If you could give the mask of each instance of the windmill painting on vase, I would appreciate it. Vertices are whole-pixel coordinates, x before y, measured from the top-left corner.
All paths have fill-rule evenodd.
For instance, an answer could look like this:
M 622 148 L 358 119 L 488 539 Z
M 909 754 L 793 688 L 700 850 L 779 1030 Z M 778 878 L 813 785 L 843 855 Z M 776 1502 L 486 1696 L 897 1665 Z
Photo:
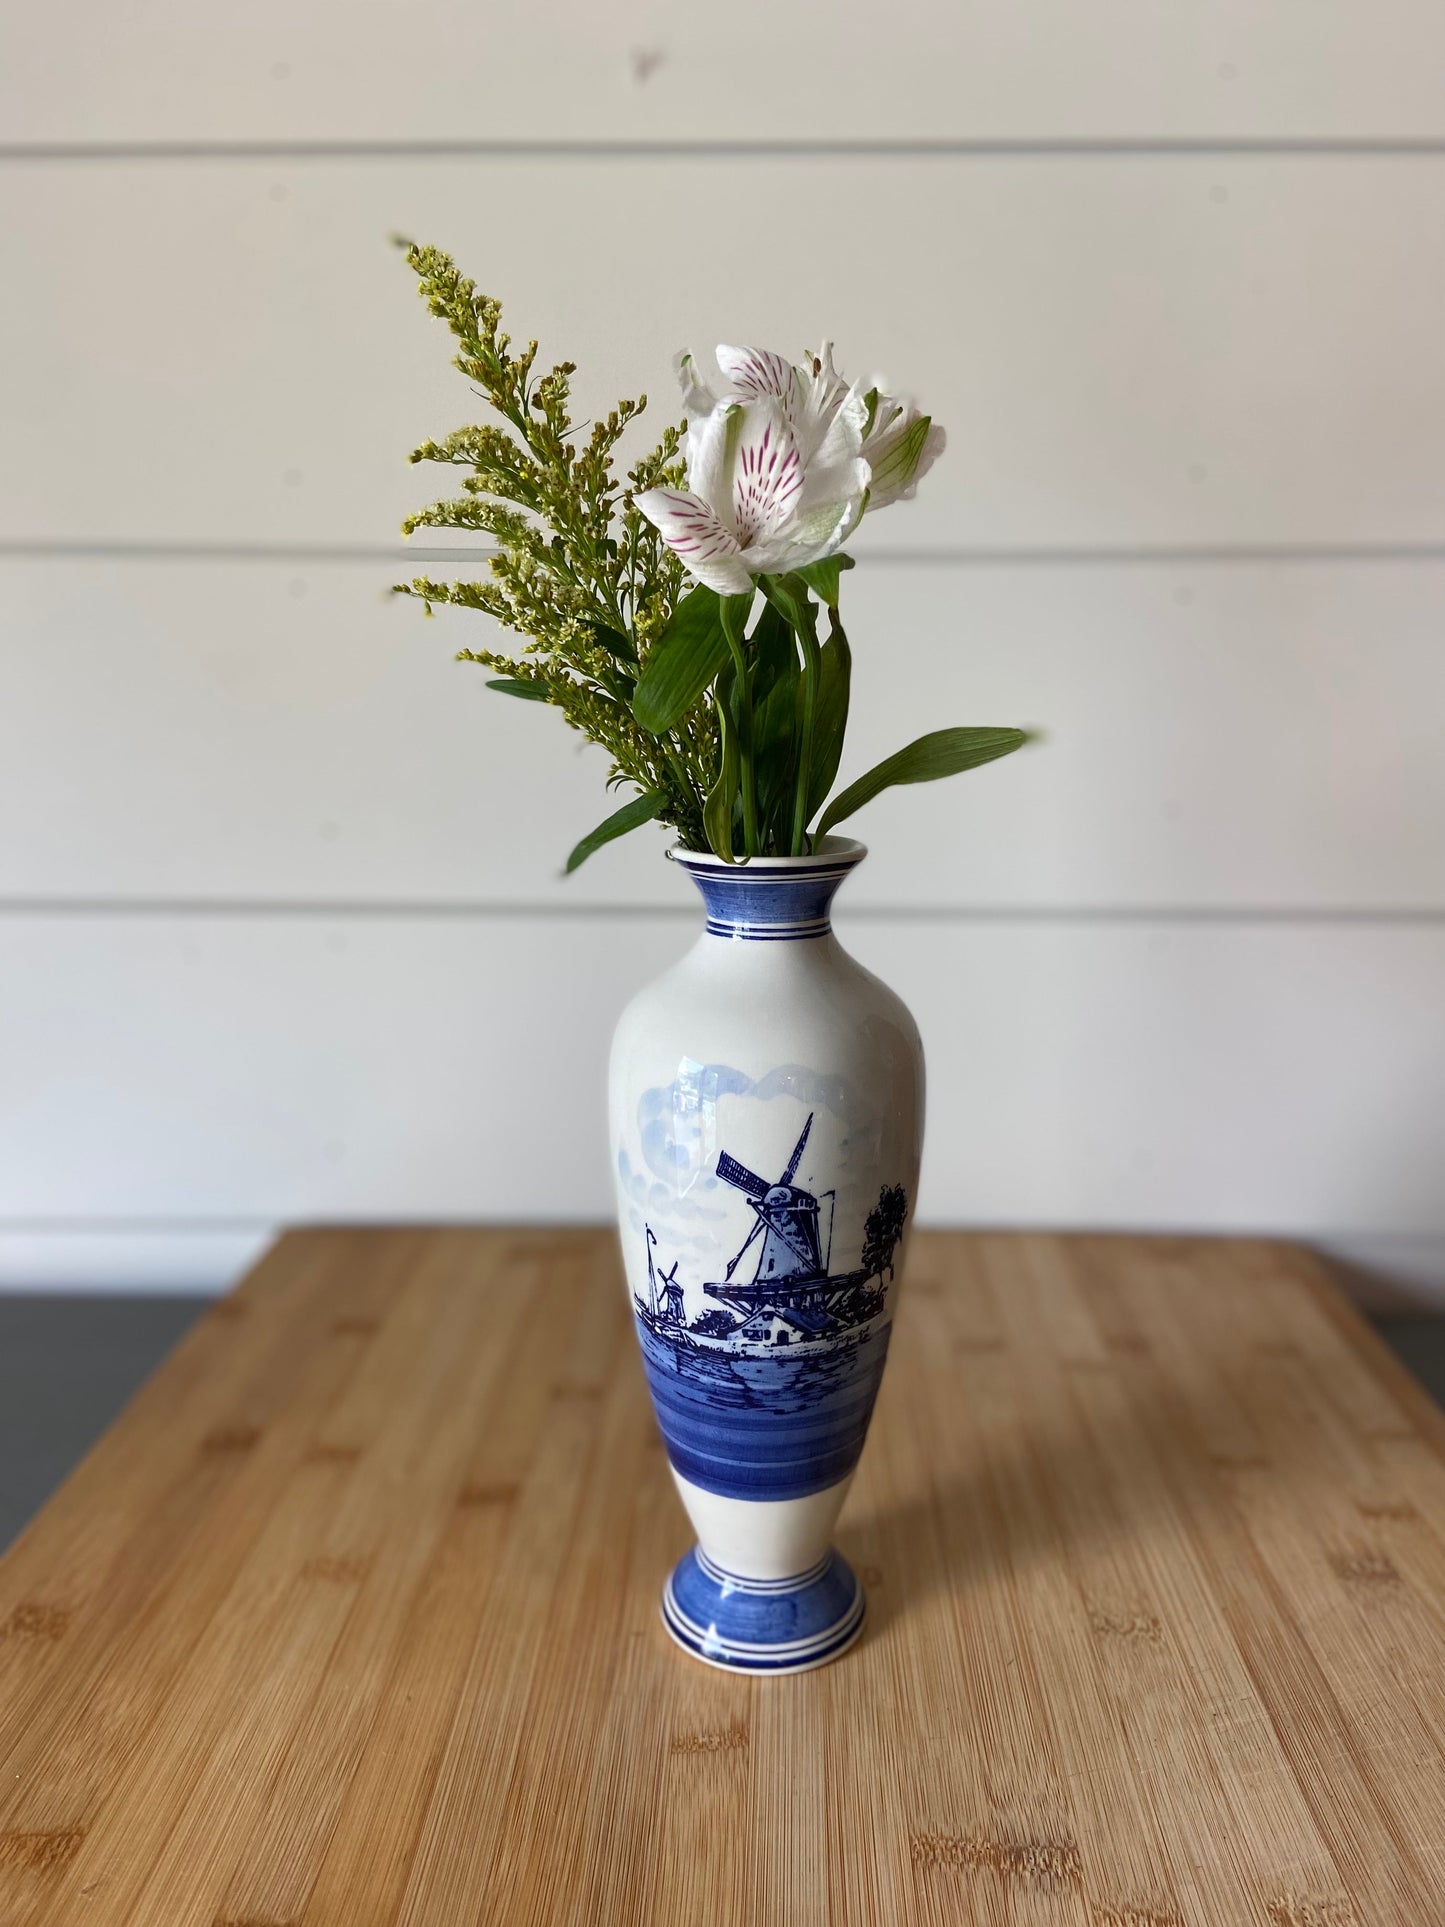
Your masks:
M 677 1260 L 666 1266 L 652 1225 L 643 1226 L 647 1250 L 646 1297 L 633 1295 L 648 1381 L 672 1462 L 685 1478 L 728 1497 L 794 1498 L 828 1487 L 849 1470 L 860 1448 L 887 1355 L 893 1258 L 906 1222 L 908 1199 L 902 1185 L 886 1185 L 860 1228 L 857 1262 L 833 1270 L 834 1251 L 846 1229 L 836 1224 L 836 1193 L 798 1182 L 814 1119 L 810 1111 L 786 1165 L 775 1181 L 764 1178 L 726 1150 L 719 1153 L 715 1177 L 746 1201 L 749 1216 L 741 1242 L 719 1277 L 701 1281 L 704 1309 L 688 1320 Z

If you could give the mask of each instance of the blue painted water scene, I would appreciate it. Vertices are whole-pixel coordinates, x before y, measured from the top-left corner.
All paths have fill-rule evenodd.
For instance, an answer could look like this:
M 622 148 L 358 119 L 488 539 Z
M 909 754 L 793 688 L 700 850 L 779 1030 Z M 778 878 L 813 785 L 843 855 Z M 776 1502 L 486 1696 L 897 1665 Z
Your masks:
M 909 1204 L 903 1185 L 884 1185 L 860 1228 L 856 1261 L 833 1269 L 835 1252 L 848 1228 L 836 1225 L 836 1192 L 811 1190 L 799 1181 L 814 1119 L 810 1112 L 787 1164 L 776 1178 L 765 1178 L 722 1149 L 715 1175 L 747 1204 L 746 1234 L 720 1276 L 699 1281 L 704 1308 L 689 1320 L 678 1258 L 669 1262 L 650 1223 L 643 1226 L 647 1247 L 646 1297 L 633 1297 L 648 1380 L 671 1461 L 684 1479 L 723 1496 L 767 1500 L 797 1497 L 835 1485 L 852 1471 L 862 1445 L 887 1354 L 890 1322 L 888 1293 Z

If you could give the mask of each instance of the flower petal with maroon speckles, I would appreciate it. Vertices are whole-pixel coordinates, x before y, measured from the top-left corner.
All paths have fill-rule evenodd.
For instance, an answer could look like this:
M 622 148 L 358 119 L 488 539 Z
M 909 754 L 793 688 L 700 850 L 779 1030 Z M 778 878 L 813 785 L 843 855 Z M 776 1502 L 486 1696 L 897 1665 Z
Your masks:
M 777 400 L 791 415 L 799 400 L 797 371 L 784 357 L 773 351 L 719 344 L 715 352 L 719 369 L 737 397 L 743 401 Z
M 732 499 L 733 521 L 741 547 L 746 550 L 751 544 L 783 527 L 794 508 L 803 488 L 803 466 L 790 428 L 780 407 L 760 405 L 747 409 L 735 441 L 732 471 Z
M 653 524 L 693 577 L 722 594 L 745 593 L 752 585 L 752 576 L 741 558 L 739 541 L 701 497 L 679 490 L 658 487 L 635 496 L 635 506 Z

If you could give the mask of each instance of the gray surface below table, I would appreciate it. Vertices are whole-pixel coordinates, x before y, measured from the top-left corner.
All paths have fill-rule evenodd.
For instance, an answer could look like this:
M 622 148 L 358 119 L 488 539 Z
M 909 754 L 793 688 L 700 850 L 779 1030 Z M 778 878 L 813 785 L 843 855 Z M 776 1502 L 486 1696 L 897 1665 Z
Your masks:
M 200 1296 L 105 1296 L 0 1294 L 0 1548 L 9 1543 L 64 1479 L 210 1300 Z
M 8 1544 L 41 1506 L 210 1300 L 200 1296 L 100 1296 L 0 1294 L 0 1548 Z M 1397 1317 L 1378 1321 L 1381 1334 L 1439 1402 L 1445 1405 L 1445 1318 Z

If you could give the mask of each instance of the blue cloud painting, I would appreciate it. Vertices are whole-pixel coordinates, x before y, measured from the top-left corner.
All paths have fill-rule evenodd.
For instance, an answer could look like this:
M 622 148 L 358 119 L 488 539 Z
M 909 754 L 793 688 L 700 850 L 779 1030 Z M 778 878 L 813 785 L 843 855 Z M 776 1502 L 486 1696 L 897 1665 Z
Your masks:
M 877 1162 L 873 1134 L 859 1119 L 847 1080 L 794 1065 L 781 1065 L 756 1080 L 731 1066 L 683 1060 L 670 1084 L 645 1089 L 638 1101 L 634 1131 L 618 1150 L 618 1169 L 632 1230 L 640 1237 L 650 1223 L 667 1260 L 682 1257 L 691 1312 L 701 1307 L 700 1282 L 718 1271 L 749 1231 L 753 1217 L 747 1199 L 716 1178 L 717 1156 L 723 1150 L 769 1179 L 779 1176 L 810 1112 L 814 1120 L 798 1181 L 819 1194 L 834 1191 L 840 1251 L 861 1234 L 862 1217 L 872 1200 L 850 1179 L 854 1167 L 870 1172 Z M 860 1146 L 871 1153 L 860 1160 L 855 1154 Z

